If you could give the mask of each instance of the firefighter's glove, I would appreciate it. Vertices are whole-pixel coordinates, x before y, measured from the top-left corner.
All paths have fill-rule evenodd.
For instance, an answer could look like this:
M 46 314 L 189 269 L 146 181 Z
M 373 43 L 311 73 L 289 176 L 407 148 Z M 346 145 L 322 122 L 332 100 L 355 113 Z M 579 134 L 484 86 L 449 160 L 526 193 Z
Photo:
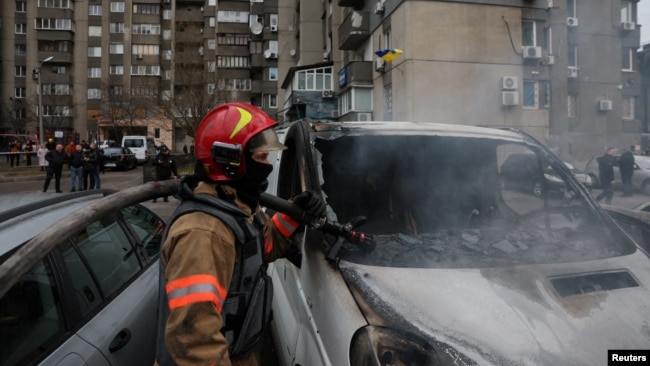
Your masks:
M 292 201 L 293 203 L 301 208 L 310 216 L 317 218 L 321 218 L 325 216 L 326 210 L 326 205 L 317 192 L 311 190 L 307 190 L 294 197 Z

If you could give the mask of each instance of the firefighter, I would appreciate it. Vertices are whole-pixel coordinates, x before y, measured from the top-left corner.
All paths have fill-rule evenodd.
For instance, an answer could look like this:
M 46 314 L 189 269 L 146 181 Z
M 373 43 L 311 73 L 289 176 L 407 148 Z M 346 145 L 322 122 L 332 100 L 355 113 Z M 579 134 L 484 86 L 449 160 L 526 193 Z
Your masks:
M 257 349 L 270 316 L 272 285 L 266 273 L 266 264 L 282 255 L 290 245 L 292 235 L 299 227 L 298 222 L 281 213 L 275 213 L 272 217 L 261 210 L 258 203 L 260 195 L 268 185 L 267 178 L 273 168 L 268 159 L 269 152 L 286 149 L 279 141 L 273 128 L 277 123 L 259 109 L 249 104 L 232 102 L 220 105 L 209 112 L 202 118 L 195 136 L 197 165 L 196 174 L 183 177 L 176 197 L 182 201 L 169 220 L 162 250 L 159 312 L 156 363 L 160 365 L 257 365 Z M 325 204 L 315 191 L 305 191 L 294 198 L 293 203 L 299 206 L 316 219 L 325 216 Z

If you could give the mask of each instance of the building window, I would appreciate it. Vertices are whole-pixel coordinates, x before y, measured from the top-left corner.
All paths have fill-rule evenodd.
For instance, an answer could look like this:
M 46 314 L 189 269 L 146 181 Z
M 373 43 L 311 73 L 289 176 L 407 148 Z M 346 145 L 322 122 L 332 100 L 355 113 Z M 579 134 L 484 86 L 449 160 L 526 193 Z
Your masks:
M 93 88 L 89 88 L 87 93 L 88 99 L 101 99 L 101 90 L 99 89 Z
M 216 48 L 216 43 L 215 39 L 208 39 L 207 42 L 207 49 L 211 50 L 215 50 Z
M 71 0 L 38 0 L 38 7 L 47 8 L 67 9 L 71 9 L 71 5 L 70 4 Z
M 43 91 L 43 95 L 71 95 L 70 89 L 70 85 L 66 84 L 44 84 L 43 86 L 42 84 Z
M 97 67 L 89 67 L 88 70 L 88 78 L 101 78 L 101 68 Z
M 278 105 L 277 100 L 277 95 L 275 94 L 269 94 L 268 97 L 268 108 L 277 108 Z
M 26 2 L 24 1 L 16 1 L 16 12 L 18 13 L 22 13 L 26 12 Z
M 221 91 L 251 91 L 251 79 L 219 79 L 218 84 L 219 82 L 218 89 Z
M 124 2 L 111 2 L 111 12 L 116 12 L 123 13 L 125 10 L 125 6 Z
M 635 117 L 635 97 L 623 97 L 622 100 L 622 118 L 626 120 L 633 120 Z
M 635 51 L 633 48 L 626 48 L 624 47 L 622 51 L 622 71 L 630 72 L 634 71 L 634 67 Z
M 19 88 L 15 88 L 14 95 L 15 98 L 25 98 L 26 96 L 26 88 L 24 87 L 17 87 Z
M 217 66 L 224 68 L 250 68 L 250 58 L 247 56 L 217 56 Z
M 24 44 L 16 44 L 15 47 L 15 55 L 19 56 L 23 56 L 26 55 L 26 45 Z
M 154 35 L 159 35 L 161 31 L 161 27 L 160 24 L 134 24 L 132 27 L 133 34 Z
M 15 24 L 15 34 L 26 34 L 27 32 L 27 28 L 26 24 L 22 23 L 20 24 Z
M 132 54 L 147 55 L 159 55 L 160 50 L 160 46 L 159 45 L 147 44 L 133 44 L 131 50 Z
M 172 58 L 172 51 L 170 50 L 164 50 L 163 53 L 163 59 L 166 60 L 171 60 Z
M 101 16 L 102 14 L 102 6 L 100 5 L 89 5 L 88 8 L 88 15 L 91 16 Z
M 122 96 L 123 94 L 123 87 L 121 86 L 116 86 L 114 85 L 109 87 L 109 91 L 111 96 Z
M 152 76 L 159 76 L 160 74 L 160 66 L 158 65 L 132 65 L 131 68 L 131 75 Z
M 633 9 L 633 5 L 631 1 L 622 1 L 621 4 L 621 22 L 634 22 Z
M 66 74 L 67 72 L 66 66 L 52 66 L 52 73 L 57 74 Z
M 217 43 L 225 45 L 248 45 L 250 41 L 250 37 L 248 35 L 236 34 L 225 34 L 221 33 L 217 35 Z
M 154 138 L 159 139 L 160 139 L 160 128 L 154 128 Z
M 133 7 L 133 13 L 136 14 L 149 14 L 156 15 L 160 13 L 160 5 L 156 4 L 157 5 L 151 4 L 134 4 Z
M 207 90 L 208 94 L 214 94 L 216 87 L 217 86 L 213 83 L 208 83 L 207 86 Z
M 208 23 L 209 27 L 210 27 L 214 28 L 216 25 L 216 21 L 215 17 L 208 17 Z
M 15 77 L 26 77 L 26 66 L 15 66 Z
M 568 66 L 575 67 L 579 66 L 578 65 L 578 49 L 577 45 L 569 45 L 568 48 L 568 57 L 567 55 Z
M 306 70 L 298 71 L 295 78 L 297 85 L 297 90 L 313 90 L 317 91 L 328 90 L 333 90 L 333 86 L 332 67 L 324 67 L 322 68 L 318 68 Z
M 172 13 L 171 9 L 167 9 L 163 10 L 163 19 L 166 20 L 171 20 L 172 18 Z
M 523 108 L 528 109 L 538 109 L 539 97 L 539 87 L 538 82 L 534 81 L 526 81 L 526 79 L 523 83 Z
M 219 10 L 217 13 L 217 21 L 225 23 L 249 23 L 249 12 L 245 11 L 237 11 Z
M 578 95 L 574 94 L 569 94 L 567 97 L 567 111 L 568 117 L 573 118 L 577 118 L 578 116 Z
M 124 44 L 120 43 L 113 43 L 109 45 L 109 53 L 112 54 L 124 54 Z
M 55 19 L 37 18 L 33 21 L 35 22 L 35 29 L 52 30 L 63 30 L 72 31 L 72 24 L 73 24 L 71 19 Z
M 577 0 L 567 0 L 567 17 L 572 17 L 577 18 L 578 14 L 577 13 Z
M 112 75 L 123 75 L 124 71 L 124 69 L 123 65 L 110 65 L 109 68 L 109 74 Z
M 276 67 L 270 67 L 269 70 L 269 80 L 274 81 L 278 80 L 278 68 Z
M 110 23 L 110 33 L 124 33 L 124 23 L 118 22 L 114 22 Z
M 352 88 L 343 93 L 339 97 L 339 109 L 342 115 L 351 112 L 372 112 L 372 88 L 358 88 Z
M 88 31 L 88 36 L 93 37 L 101 37 L 102 35 L 102 27 L 100 26 L 89 26 Z
M 207 64 L 207 68 L 208 72 L 215 72 L 216 70 L 216 62 L 214 61 L 208 61 Z
M 535 21 L 529 20 L 522 20 L 522 46 L 537 46 L 536 39 L 536 25 Z

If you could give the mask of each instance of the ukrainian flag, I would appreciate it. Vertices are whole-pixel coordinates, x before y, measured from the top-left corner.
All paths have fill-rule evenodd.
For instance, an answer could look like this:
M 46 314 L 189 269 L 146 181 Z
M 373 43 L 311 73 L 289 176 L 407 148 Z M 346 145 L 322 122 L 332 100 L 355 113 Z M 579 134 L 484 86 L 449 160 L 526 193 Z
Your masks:
M 388 49 L 384 49 L 376 51 L 375 54 L 379 57 L 381 57 L 384 61 L 389 62 L 393 61 L 395 59 L 400 56 L 403 52 L 404 51 L 400 49 L 390 48 L 386 48 Z

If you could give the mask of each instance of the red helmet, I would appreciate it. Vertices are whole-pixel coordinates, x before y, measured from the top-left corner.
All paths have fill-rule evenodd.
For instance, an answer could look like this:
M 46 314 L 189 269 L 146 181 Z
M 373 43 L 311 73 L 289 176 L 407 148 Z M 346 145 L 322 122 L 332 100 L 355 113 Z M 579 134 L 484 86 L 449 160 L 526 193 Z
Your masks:
M 244 155 L 244 150 L 255 151 L 269 151 L 285 149 L 284 145 L 280 143 L 273 127 L 279 124 L 260 109 L 250 104 L 238 102 L 233 102 L 220 105 L 214 108 L 203 117 L 197 129 L 195 139 L 195 153 L 197 161 L 201 164 L 207 176 L 214 181 L 227 181 L 239 179 L 245 174 L 246 170 Z

